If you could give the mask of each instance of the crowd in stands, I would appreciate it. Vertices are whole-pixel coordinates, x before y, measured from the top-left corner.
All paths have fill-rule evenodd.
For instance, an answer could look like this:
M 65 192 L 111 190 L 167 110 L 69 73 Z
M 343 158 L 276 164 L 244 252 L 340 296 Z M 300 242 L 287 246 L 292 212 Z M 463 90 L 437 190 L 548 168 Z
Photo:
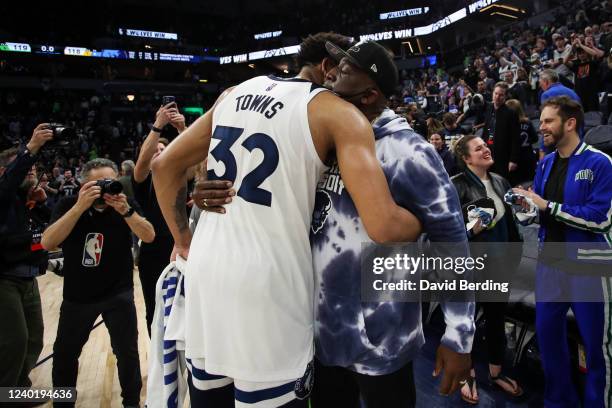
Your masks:
M 530 120 L 539 118 L 538 106 L 549 97 L 572 93 L 582 104 L 585 112 L 601 112 L 601 123 L 606 123 L 611 112 L 607 93 L 612 92 L 612 59 L 610 52 L 612 45 L 612 5 L 607 1 L 587 0 L 576 3 L 564 2 L 551 22 L 537 27 L 532 27 L 525 21 L 517 23 L 481 43 L 476 50 L 466 54 L 462 65 L 447 68 L 440 66 L 410 71 L 402 71 L 402 95 L 393 101 L 396 109 L 405 112 L 415 128 L 437 146 L 451 175 L 455 172 L 454 161 L 441 139 L 474 131 L 484 127 L 484 112 L 486 105 L 491 103 L 496 83 L 507 83 L 506 103 L 514 110 L 519 112 L 523 148 L 521 154 L 522 160 L 530 160 L 534 153 L 531 147 L 537 141 L 534 128 Z
M 37 124 L 51 122 L 61 124 L 73 130 L 59 141 L 52 142 L 46 149 L 41 151 L 39 160 L 36 165 L 41 179 L 41 185 L 46 190 L 48 198 L 47 205 L 51 207 L 63 196 L 78 193 L 80 171 L 84 163 L 95 158 L 107 158 L 120 165 L 127 160 L 135 159 L 143 139 L 146 135 L 161 101 L 161 96 L 142 96 L 135 103 L 116 96 L 105 96 L 90 92 L 62 91 L 51 91 L 43 95 L 32 93 L 4 92 L 0 95 L 0 151 L 25 142 Z M 177 134 L 169 127 L 165 131 L 165 136 L 171 139 Z M 186 115 L 188 123 L 194 118 Z M 198 104 L 196 96 L 193 104 Z M 199 104 L 205 103 L 201 99 Z
M 531 28 L 527 21 L 518 22 L 488 38 L 467 54 L 460 65 L 440 65 L 423 69 L 401 72 L 401 92 L 392 99 L 392 107 L 406 116 L 416 130 L 438 147 L 450 174 L 457 172 L 456 163 L 446 143 L 455 136 L 486 128 L 485 107 L 491 103 L 496 83 L 507 83 L 505 100 L 521 119 L 522 135 L 521 160 L 532 162 L 535 129 L 530 120 L 536 118 L 543 93 L 553 85 L 561 85 L 574 90 L 586 111 L 600 111 L 604 122 L 610 113 L 607 92 L 612 92 L 611 68 L 612 22 L 610 2 L 599 0 L 585 0 L 577 3 L 563 2 L 551 23 Z M 30 98 L 16 92 L 0 93 L 2 148 L 8 147 L 31 133 L 35 123 L 51 120 L 77 129 L 77 137 L 66 145 L 49 150 L 39 164 L 52 184 L 58 178 L 52 174 L 54 168 L 69 169 L 76 175 L 83 162 L 96 157 L 107 157 L 118 163 L 135 157 L 141 139 L 148 127 L 147 121 L 160 104 L 154 97 L 137 101 L 138 110 L 129 108 L 117 115 L 115 106 L 131 106 L 128 101 L 90 93 L 52 91 L 51 95 Z M 362 18 L 364 13 L 374 15 L 374 9 L 345 7 L 334 28 L 340 31 Z M 97 75 L 104 79 L 114 79 L 113 67 L 102 64 Z M 193 100 L 198 106 L 208 106 L 212 101 L 199 93 Z M 302 21 L 310 21 L 309 15 L 301 15 Z

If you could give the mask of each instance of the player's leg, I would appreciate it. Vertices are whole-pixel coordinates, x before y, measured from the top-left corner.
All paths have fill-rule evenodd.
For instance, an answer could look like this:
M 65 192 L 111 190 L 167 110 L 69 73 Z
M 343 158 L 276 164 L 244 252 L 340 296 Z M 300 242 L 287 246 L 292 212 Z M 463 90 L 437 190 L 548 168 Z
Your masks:
M 235 379 L 234 386 L 235 408 L 308 408 L 308 400 L 310 396 L 314 381 L 314 364 L 310 363 L 302 377 L 294 380 L 270 382 L 254 382 Z
M 188 371 L 188 383 L 190 398 L 190 402 L 192 407 L 234 408 L 234 392 L 233 379 L 222 376 L 209 374 L 204 369 L 204 359 L 186 359 Z

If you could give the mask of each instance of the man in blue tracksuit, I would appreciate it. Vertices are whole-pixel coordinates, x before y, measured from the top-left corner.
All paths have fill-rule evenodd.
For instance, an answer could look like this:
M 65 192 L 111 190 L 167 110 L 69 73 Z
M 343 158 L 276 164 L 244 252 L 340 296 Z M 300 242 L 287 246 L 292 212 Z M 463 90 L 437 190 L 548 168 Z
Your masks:
M 612 247 L 611 228 L 612 206 L 612 158 L 582 142 L 578 132 L 583 123 L 583 112 L 580 105 L 566 96 L 550 98 L 542 106 L 540 130 L 547 145 L 553 145 L 557 148 L 539 163 L 532 191 L 516 190 L 533 200 L 540 210 L 540 253 L 538 262 L 536 282 L 536 329 L 546 381 L 545 404 L 546 408 L 577 407 L 579 399 L 571 380 L 571 366 L 567 340 L 567 311 L 572 308 L 585 350 L 587 371 L 583 407 L 612 407 L 611 373 L 612 343 L 610 304 L 612 293 L 610 278 L 612 274 Z M 559 242 L 565 243 L 562 252 L 558 248 Z

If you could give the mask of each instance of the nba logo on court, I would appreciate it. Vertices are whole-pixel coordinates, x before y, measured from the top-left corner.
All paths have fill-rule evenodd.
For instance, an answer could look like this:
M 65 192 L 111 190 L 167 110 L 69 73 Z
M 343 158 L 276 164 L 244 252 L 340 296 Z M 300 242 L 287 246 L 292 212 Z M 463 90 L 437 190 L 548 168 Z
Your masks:
M 99 265 L 101 258 L 103 246 L 103 240 L 104 242 L 103 234 L 99 233 L 88 233 L 85 242 L 83 256 L 82 265 L 86 267 L 94 267 Z

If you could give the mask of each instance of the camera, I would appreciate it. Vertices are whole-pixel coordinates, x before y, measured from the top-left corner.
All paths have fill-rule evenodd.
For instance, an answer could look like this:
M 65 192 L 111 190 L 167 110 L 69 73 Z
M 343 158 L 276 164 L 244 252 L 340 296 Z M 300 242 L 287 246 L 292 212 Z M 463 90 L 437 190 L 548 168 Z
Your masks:
M 115 180 L 107 179 L 98 180 L 95 185 L 101 187 L 101 195 L 107 194 L 114 195 L 120 194 L 123 190 L 123 186 L 119 181 Z
M 76 138 L 76 133 L 75 129 L 71 128 L 59 123 L 51 123 L 45 128 L 53 131 L 53 140 L 56 145 L 68 145 L 71 139 Z

